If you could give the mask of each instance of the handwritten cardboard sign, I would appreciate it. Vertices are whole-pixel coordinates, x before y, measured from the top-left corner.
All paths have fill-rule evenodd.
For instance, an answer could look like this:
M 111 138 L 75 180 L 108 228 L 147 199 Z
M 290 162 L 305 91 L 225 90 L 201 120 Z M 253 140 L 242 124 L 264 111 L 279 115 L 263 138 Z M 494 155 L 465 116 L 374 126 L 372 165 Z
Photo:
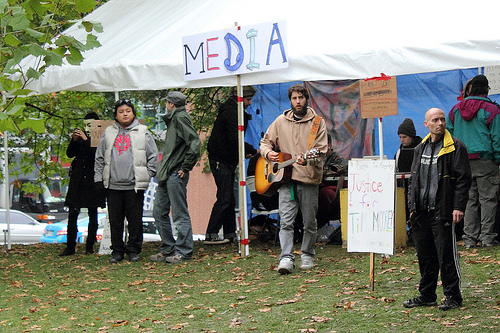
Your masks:
M 360 92 L 361 112 L 362 118 L 377 118 L 392 115 L 398 115 L 397 100 L 397 86 L 396 77 L 383 77 L 381 78 L 377 78 L 366 80 L 360 80 Z
M 284 21 L 259 24 L 248 26 L 238 26 L 228 29 L 209 32 L 188 36 L 182 38 L 183 47 L 184 77 L 186 81 L 271 70 L 287 68 L 288 64 L 286 26 Z
M 107 127 L 113 125 L 115 122 L 115 120 L 92 120 L 91 123 L 91 147 L 97 147 L 104 131 Z M 146 120 L 142 119 L 138 120 L 140 124 L 144 124 Z
M 365 252 L 387 254 L 394 254 L 395 208 L 395 160 L 367 159 L 353 159 L 349 161 L 348 186 L 348 196 L 347 245 L 348 252 Z

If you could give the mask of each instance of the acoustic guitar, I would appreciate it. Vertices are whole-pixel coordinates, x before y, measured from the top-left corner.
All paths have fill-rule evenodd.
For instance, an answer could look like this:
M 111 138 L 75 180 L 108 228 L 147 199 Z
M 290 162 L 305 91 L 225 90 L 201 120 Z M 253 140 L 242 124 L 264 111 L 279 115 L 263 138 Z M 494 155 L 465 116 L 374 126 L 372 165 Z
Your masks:
M 279 154 L 279 162 L 274 162 L 270 161 L 260 156 L 256 163 L 255 174 L 255 187 L 257 193 L 266 196 L 273 196 L 282 184 L 290 181 L 292 172 L 292 165 L 297 161 L 297 157 L 292 159 L 290 154 L 281 152 Z M 312 149 L 304 153 L 302 157 L 307 160 L 308 159 L 316 158 L 320 156 L 320 151 L 316 149 Z

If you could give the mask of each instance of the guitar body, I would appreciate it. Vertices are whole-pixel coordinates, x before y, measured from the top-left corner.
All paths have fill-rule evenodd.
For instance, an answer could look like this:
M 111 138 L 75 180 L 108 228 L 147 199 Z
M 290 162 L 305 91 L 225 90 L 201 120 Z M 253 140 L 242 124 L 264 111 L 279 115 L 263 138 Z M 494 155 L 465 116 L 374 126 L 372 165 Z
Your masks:
M 255 187 L 257 193 L 266 196 L 271 196 L 275 194 L 282 184 L 291 181 L 292 165 L 287 166 L 283 168 L 278 168 L 278 164 L 291 159 L 291 155 L 287 153 L 283 153 L 279 153 L 279 162 L 272 162 L 260 156 L 256 164 L 255 175 Z

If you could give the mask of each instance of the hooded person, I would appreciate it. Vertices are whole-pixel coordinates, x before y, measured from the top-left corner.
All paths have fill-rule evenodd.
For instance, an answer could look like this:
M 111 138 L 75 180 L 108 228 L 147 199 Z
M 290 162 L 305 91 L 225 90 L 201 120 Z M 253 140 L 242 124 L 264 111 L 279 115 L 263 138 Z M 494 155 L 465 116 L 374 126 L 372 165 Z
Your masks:
M 483 75 L 477 75 L 471 80 L 468 96 L 454 106 L 449 113 L 446 123 L 448 131 L 454 136 L 463 141 L 467 148 L 468 156 L 472 173 L 472 182 L 464 218 L 464 234 L 463 238 L 465 247 L 470 248 L 476 247 L 480 242 L 483 247 L 487 247 L 499 245 L 495 228 L 495 220 L 498 202 L 500 151 L 500 109 L 497 104 L 487 97 L 489 92 L 489 83 L 487 77 Z
M 395 155 L 396 165 L 396 172 L 410 172 L 413 159 L 414 148 L 422 141 L 422 137 L 417 136 L 413 121 L 409 118 L 407 118 L 399 125 L 397 133 L 399 136 L 401 144 L 398 150 Z

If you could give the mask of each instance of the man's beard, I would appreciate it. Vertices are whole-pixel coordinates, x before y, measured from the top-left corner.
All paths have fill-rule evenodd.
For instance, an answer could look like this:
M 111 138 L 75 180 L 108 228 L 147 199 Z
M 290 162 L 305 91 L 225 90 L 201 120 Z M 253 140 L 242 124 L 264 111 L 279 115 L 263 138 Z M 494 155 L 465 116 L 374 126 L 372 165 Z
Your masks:
M 305 115 L 307 112 L 308 103 L 307 99 L 306 101 L 302 107 L 302 109 L 300 111 L 298 110 L 293 106 L 292 105 L 292 110 L 295 116 L 301 117 Z

